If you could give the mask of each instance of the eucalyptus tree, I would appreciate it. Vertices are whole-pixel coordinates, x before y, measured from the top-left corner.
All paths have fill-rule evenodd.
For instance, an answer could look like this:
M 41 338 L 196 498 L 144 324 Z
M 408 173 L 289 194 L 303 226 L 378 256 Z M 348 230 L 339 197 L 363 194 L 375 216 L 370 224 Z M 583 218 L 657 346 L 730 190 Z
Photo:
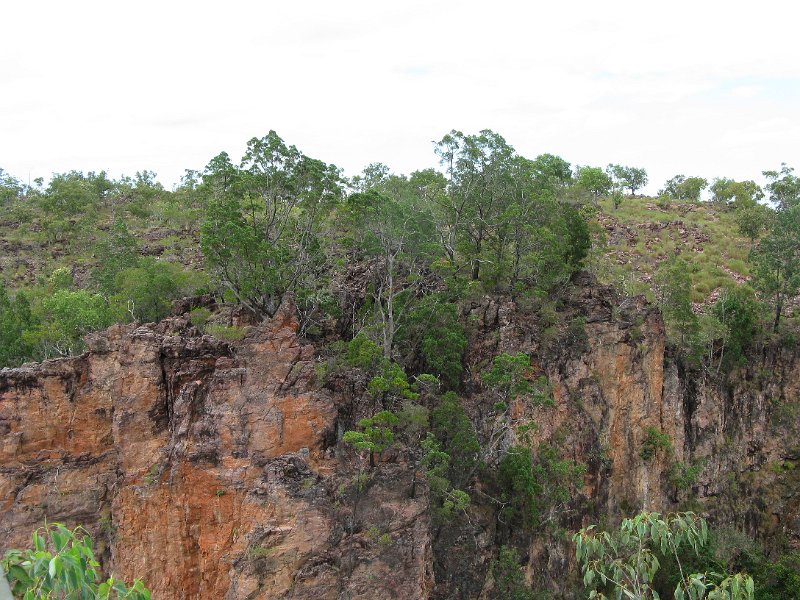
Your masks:
M 444 251 L 453 263 L 457 264 L 462 253 L 469 266 L 472 280 L 478 280 L 487 242 L 496 232 L 499 223 L 503 218 L 513 186 L 512 172 L 515 155 L 514 149 L 499 135 L 489 130 L 483 130 L 476 135 L 466 135 L 454 129 L 436 144 L 435 151 L 444 169 L 447 180 L 447 193 L 439 198 L 439 226 L 444 233 L 442 240 Z
M 595 202 L 603 195 L 607 194 L 612 189 L 612 178 L 599 167 L 578 167 L 576 177 L 576 185 L 591 193 Z
M 621 187 L 629 190 L 632 197 L 635 196 L 636 191 L 646 186 L 648 182 L 648 176 L 645 168 L 640 168 L 614 164 L 609 164 L 606 171 L 615 181 Z
M 16 199 L 22 195 L 24 187 L 20 181 L 2 169 L 0 167 L 0 204 L 4 204 Z
M 759 243 L 752 253 L 754 286 L 768 299 L 774 309 L 773 331 L 778 331 L 785 304 L 800 290 L 800 203 L 784 210 L 777 211 L 770 231 Z
M 766 188 L 770 195 L 770 200 L 780 209 L 786 209 L 800 203 L 800 177 L 794 175 L 794 169 L 782 162 L 780 171 L 764 171 L 763 174 L 768 181 Z
M 736 203 L 737 207 L 746 206 L 758 202 L 764 197 L 764 193 L 760 186 L 751 180 L 742 181 L 738 182 L 732 179 L 723 177 L 715 179 L 710 186 L 709 189 L 712 195 L 712 201 L 723 204 Z
M 390 175 L 375 188 L 352 194 L 347 199 L 344 212 L 350 250 L 356 260 L 367 260 L 373 262 L 371 287 L 369 287 L 384 358 L 391 360 L 397 334 L 401 328 L 416 287 L 420 282 L 422 273 L 436 252 L 435 239 L 436 233 L 432 217 L 406 177 Z
M 681 563 L 681 555 L 689 548 L 696 556 L 708 541 L 708 526 L 704 519 L 690 512 L 665 515 L 645 511 L 632 518 L 624 519 L 616 531 L 602 531 L 592 524 L 573 535 L 577 560 L 580 565 L 584 584 L 590 599 L 605 600 L 612 597 L 634 600 L 659 600 L 660 596 L 654 588 L 654 577 L 661 567 L 658 556 L 674 558 L 679 570 L 679 581 L 673 593 L 675 600 L 701 600 L 706 597 L 712 600 L 752 600 L 754 596 L 754 581 L 745 573 L 690 572 Z
M 683 175 L 677 175 L 665 182 L 664 188 L 659 191 L 659 195 L 667 195 L 670 197 L 681 200 L 699 201 L 701 193 L 708 185 L 708 181 L 700 177 L 687 177 Z
M 211 161 L 203 176 L 204 185 L 213 191 L 201 233 L 201 247 L 210 270 L 238 301 L 263 317 L 273 317 L 288 291 L 294 292 L 297 298 L 308 301 L 297 303 L 302 316 L 307 318 L 318 309 L 317 291 L 328 270 L 326 257 L 319 234 L 327 211 L 342 198 L 341 177 L 337 167 L 306 156 L 293 146 L 288 146 L 273 130 L 266 137 L 250 139 L 240 165 L 235 168 L 224 152 Z

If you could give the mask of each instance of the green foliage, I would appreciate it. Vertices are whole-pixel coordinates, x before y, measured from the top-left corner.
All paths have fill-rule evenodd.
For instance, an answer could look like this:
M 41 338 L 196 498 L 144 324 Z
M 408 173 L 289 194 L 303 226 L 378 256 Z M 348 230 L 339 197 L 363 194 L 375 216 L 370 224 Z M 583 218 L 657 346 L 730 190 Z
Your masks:
M 756 240 L 769 225 L 773 216 L 773 212 L 768 208 L 760 204 L 754 202 L 740 205 L 736 208 L 735 217 L 737 226 L 740 233 L 748 238 L 753 246 Z
M 135 267 L 128 268 L 118 273 L 116 279 L 117 297 L 126 303 L 128 311 L 135 320 L 146 322 L 158 321 L 170 314 L 172 301 L 181 297 L 188 291 L 188 278 L 178 265 L 148 257 L 143 257 L 138 259 Z
M 374 187 L 349 196 L 342 212 L 349 234 L 345 243 L 355 257 L 375 261 L 370 289 L 375 325 L 381 336 L 384 358 L 392 359 L 398 331 L 404 326 L 410 299 L 419 282 L 423 266 L 437 255 L 433 218 L 426 206 L 421 203 L 408 179 L 402 176 L 386 175 L 388 168 L 380 181 L 373 182 Z
M 97 189 L 93 184 L 83 173 L 76 171 L 71 171 L 67 173 L 54 174 L 45 193 L 39 200 L 41 206 L 48 214 L 62 218 L 79 215 L 90 205 L 99 199 Z
M 690 465 L 679 461 L 675 461 L 670 464 L 668 472 L 668 479 L 675 486 L 677 490 L 685 490 L 691 487 L 696 481 L 703 467 L 703 461 L 693 461 Z
M 106 298 L 98 294 L 92 294 L 84 290 L 66 290 L 62 289 L 43 299 L 36 309 L 38 325 L 26 332 L 25 339 L 36 346 L 43 357 L 66 356 L 80 351 L 84 348 L 82 339 L 85 334 L 104 328 L 119 319 L 120 315 L 110 306 Z
M 459 387 L 462 371 L 462 357 L 467 345 L 467 341 L 463 326 L 458 319 L 457 305 L 445 301 L 444 297 L 438 293 L 425 296 L 410 312 L 404 339 L 410 345 L 418 347 L 423 360 L 423 368 L 428 372 L 437 375 L 451 389 Z
M 442 240 L 443 249 L 453 263 L 462 254 L 469 265 L 472 280 L 478 280 L 487 242 L 502 224 L 504 209 L 512 198 L 514 149 L 508 145 L 503 137 L 489 130 L 483 130 L 476 135 L 466 135 L 454 129 L 436 144 L 435 151 L 445 169 L 445 174 L 448 179 L 446 195 L 442 197 L 439 215 L 439 227 L 443 233 Z
M 643 460 L 648 461 L 657 456 L 658 453 L 663 450 L 670 456 L 672 452 L 672 444 L 669 436 L 656 428 L 651 426 L 646 428 L 645 432 L 645 436 L 640 454 Z
M 701 193 L 708 185 L 707 179 L 698 177 L 686 177 L 683 175 L 677 175 L 666 182 L 663 189 L 659 191 L 659 195 L 665 195 L 680 200 L 699 201 Z
M 442 446 L 432 433 L 428 432 L 427 436 L 422 442 L 423 455 L 422 460 L 433 501 L 434 517 L 438 522 L 448 522 L 458 514 L 467 510 L 471 500 L 469 494 L 462 490 L 454 487 L 450 479 L 451 471 L 451 456 L 442 450 Z
M 724 345 L 721 352 L 720 364 L 730 368 L 743 364 L 745 360 L 745 350 L 751 346 L 759 331 L 760 316 L 761 308 L 752 289 L 745 284 L 725 288 L 711 310 L 711 314 L 721 323 L 725 330 Z
M 504 504 L 501 513 L 509 526 L 531 528 L 557 522 L 557 518 L 562 512 L 575 490 L 582 486 L 586 465 L 572 460 L 561 459 L 559 451 L 551 444 L 543 443 L 537 449 L 535 459 L 529 446 L 513 446 L 503 456 L 497 470 L 497 481 L 501 491 L 500 499 Z
M 752 181 L 747 181 L 737 182 L 733 180 L 725 178 L 719 178 L 714 180 L 709 189 L 712 194 L 712 201 L 724 205 L 734 202 L 738 209 L 745 205 L 753 205 L 763 198 L 764 194 L 759 185 Z
M 419 395 L 413 388 L 403 368 L 396 363 L 385 358 L 381 347 L 371 340 L 362 332 L 354 338 L 347 344 L 344 356 L 344 362 L 350 366 L 359 368 L 372 375 L 367 387 L 368 392 L 385 406 L 392 408 L 399 402 L 403 400 L 415 400 Z
M 71 270 L 67 268 L 60 268 L 55 270 L 54 270 L 48 279 L 48 285 L 51 290 L 65 290 L 74 288 L 75 284 Z
M 791 550 L 783 554 L 775 553 L 771 557 L 766 554 L 763 547 L 747 534 L 731 528 L 723 528 L 710 532 L 707 548 L 692 563 L 686 570 L 723 572 L 744 571 L 753 576 L 755 597 L 761 600 L 800 600 L 800 551 Z M 672 570 L 672 588 L 680 576 L 676 565 Z M 686 562 L 681 555 L 681 561 Z
M 758 569 L 757 574 L 756 590 L 759 598 L 774 600 L 790 599 L 797 600 L 800 596 L 800 551 L 796 550 L 780 557 L 773 561 L 762 559 L 760 564 L 753 565 Z
M 401 409 L 396 414 L 398 421 L 397 427 L 399 433 L 409 447 L 416 447 L 420 445 L 424 435 L 429 427 L 429 410 L 425 407 L 418 404 L 410 400 L 407 400 L 402 403 Z
M 228 326 L 217 324 L 208 324 L 203 328 L 204 333 L 226 341 L 240 341 L 245 338 L 246 332 L 245 328 L 236 326 Z
M 576 181 L 576 185 L 591 193 L 596 200 L 602 195 L 606 194 L 611 190 L 613 182 L 610 176 L 599 167 L 579 167 L 577 172 Z
M 277 310 L 284 295 L 288 290 L 289 266 L 292 261 L 292 254 L 285 244 L 274 243 L 262 235 L 259 224 L 251 224 L 243 212 L 249 210 L 260 215 L 255 199 L 247 198 L 243 201 L 238 198 L 225 197 L 209 203 L 202 229 L 201 247 L 209 269 L 218 276 L 221 282 L 234 294 L 238 301 L 260 314 L 273 315 Z
M 480 446 L 474 428 L 459 399 L 454 392 L 447 392 L 442 397 L 441 401 L 431 412 L 431 426 L 432 432 L 442 451 L 449 456 L 446 472 L 446 478 L 457 488 L 465 487 L 475 470 L 479 459 Z
M 621 206 L 624 199 L 624 196 L 621 190 L 615 189 L 617 190 L 612 191 L 611 196 L 612 203 L 615 210 Z
M 97 243 L 95 247 L 95 255 L 98 262 L 98 267 L 92 274 L 92 280 L 102 293 L 110 295 L 117 291 L 117 276 L 126 269 L 135 267 L 138 259 L 138 249 L 136 239 L 131 235 L 125 221 L 117 214 L 106 237 Z
M 498 556 L 491 564 L 490 570 L 494 585 L 490 597 L 494 600 L 533 600 L 534 596 L 532 591 L 527 585 L 520 564 L 520 556 L 514 547 L 502 546 L 499 551 Z
M 780 171 L 764 171 L 763 175 L 770 182 L 765 186 L 770 195 L 770 200 L 776 205 L 779 210 L 786 210 L 792 208 L 800 203 L 800 177 L 794 176 L 794 169 L 782 162 Z
M 395 441 L 394 429 L 399 423 L 398 417 L 390 411 L 381 411 L 372 417 L 361 419 L 358 424 L 362 431 L 349 431 L 345 432 L 342 439 L 346 443 L 361 451 L 369 451 L 370 465 L 374 464 L 374 452 L 379 454 L 391 446 Z
M 632 600 L 658 600 L 659 596 L 653 587 L 655 577 L 661 566 L 657 554 L 673 556 L 678 563 L 681 575 L 674 592 L 675 600 L 698 600 L 705 598 L 736 600 L 751 600 L 754 596 L 754 583 L 751 577 L 742 573 L 693 573 L 686 575 L 680 564 L 680 550 L 688 545 L 696 554 L 707 544 L 708 528 L 704 520 L 693 513 L 680 513 L 664 516 L 658 513 L 643 512 L 633 518 L 624 519 L 618 531 L 612 533 L 598 531 L 593 524 L 579 531 L 573 537 L 585 587 L 589 590 L 589 598 L 604 600 L 614 593 L 618 599 L 624 595 Z
M 371 371 L 377 368 L 383 361 L 383 353 L 381 347 L 368 338 L 364 333 L 360 333 L 347 344 L 344 360 L 351 366 L 363 369 L 367 371 Z
M 774 306 L 775 316 L 772 328 L 777 331 L 786 301 L 800 290 L 800 205 L 792 205 L 791 207 L 778 212 L 773 222 L 771 230 L 760 242 L 752 254 L 754 287 Z
M 533 527 L 537 522 L 538 511 L 536 502 L 541 487 L 534 474 L 531 450 L 526 446 L 512 446 L 504 455 L 497 469 L 498 482 L 501 489 L 501 500 L 504 504 L 502 511 L 503 518 L 510 524 L 527 528 Z
M 447 179 L 444 189 L 431 196 L 435 203 L 434 215 L 442 249 L 451 265 L 459 272 L 468 269 L 472 281 L 483 280 L 488 287 L 517 293 L 527 288 L 547 293 L 554 284 L 565 280 L 586 254 L 582 248 L 591 241 L 588 235 L 584 238 L 579 221 L 566 205 L 558 201 L 571 177 L 569 163 L 556 156 L 542 155 L 531 161 L 520 156 L 496 133 L 485 129 L 474 136 L 453 130 L 435 145 Z
M 20 181 L 0 168 L 0 206 L 7 204 L 18 198 L 23 193 L 23 186 Z
M 564 206 L 564 213 L 567 244 L 564 255 L 564 259 L 571 272 L 575 272 L 581 268 L 591 246 L 591 235 L 587 224 L 585 220 L 575 208 L 568 206 Z
M 688 264 L 680 256 L 675 256 L 664 262 L 656 274 L 655 281 L 657 288 L 657 296 L 666 322 L 668 334 L 673 341 L 684 348 L 689 347 L 697 334 L 699 325 L 695 314 L 692 308 L 691 295 L 691 281 Z
M 211 317 L 211 312 L 208 308 L 202 307 L 191 309 L 190 313 L 189 320 L 192 325 L 202 330 Z
M 237 300 L 258 314 L 269 317 L 274 315 L 287 292 L 319 288 L 326 278 L 326 258 L 318 233 L 325 214 L 341 196 L 338 169 L 304 155 L 293 146 L 287 146 L 273 130 L 265 138 L 249 140 L 240 169 L 233 168 L 225 154 L 211 160 L 204 173 L 204 185 L 212 194 L 201 230 L 201 247 L 208 267 Z
M 646 170 L 642 168 L 631 167 L 611 164 L 607 168 L 607 172 L 614 178 L 617 184 L 624 188 L 630 189 L 630 195 L 635 195 L 636 191 L 646 186 L 648 182 L 648 178 Z M 615 208 L 619 206 L 615 204 Z
M 24 334 L 36 325 L 36 321 L 31 311 L 30 303 L 24 292 L 19 292 L 13 300 L 10 299 L 4 285 L 0 281 L 0 368 L 4 366 L 18 366 L 33 355 L 35 348 L 34 340 Z
M 484 384 L 496 392 L 502 402 L 506 405 L 520 396 L 532 396 L 537 401 L 540 397 L 534 395 L 535 388 L 531 381 L 531 358 L 526 354 L 521 352 L 514 355 L 504 353 L 495 357 L 490 368 L 481 374 L 481 378 Z
M 100 577 L 99 565 L 94 556 L 91 540 L 82 528 L 68 529 L 62 525 L 53 523 L 34 531 L 32 538 L 33 550 L 8 550 L 2 560 L 2 565 L 7 574 L 14 596 L 26 600 L 60 598 L 98 600 L 122 599 L 135 600 L 150 600 L 151 594 L 139 579 L 129 586 L 111 576 L 103 582 Z
M 393 404 L 393 400 L 406 399 L 412 400 L 417 398 L 418 394 L 414 392 L 402 367 L 396 363 L 384 359 L 381 364 L 379 374 L 372 378 L 368 385 L 368 391 L 374 397 L 381 399 L 384 404 Z

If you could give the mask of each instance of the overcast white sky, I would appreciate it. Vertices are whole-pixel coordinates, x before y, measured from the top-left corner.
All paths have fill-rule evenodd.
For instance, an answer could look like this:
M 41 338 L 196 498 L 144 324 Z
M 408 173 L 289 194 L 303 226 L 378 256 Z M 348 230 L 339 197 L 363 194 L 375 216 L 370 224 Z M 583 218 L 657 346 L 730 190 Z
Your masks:
M 215 2 L 152 1 L 52 2 L 28 0 L 3 3 L 0 42 L 0 167 L 23 180 L 66 170 L 108 170 L 115 176 L 149 168 L 170 188 L 187 168 L 200 169 L 222 149 L 238 160 L 248 139 L 274 130 L 309 156 L 337 164 L 351 175 L 377 160 L 402 173 L 436 165 L 431 142 L 454 128 L 470 134 L 486 127 L 500 133 L 524 156 L 554 153 L 573 163 L 604 166 L 610 162 L 646 167 L 653 192 L 674 174 L 760 179 L 761 170 L 778 168 L 782 161 L 800 167 L 800 51 L 797 29 L 800 5 L 790 1 L 548 2 L 395 1 Z

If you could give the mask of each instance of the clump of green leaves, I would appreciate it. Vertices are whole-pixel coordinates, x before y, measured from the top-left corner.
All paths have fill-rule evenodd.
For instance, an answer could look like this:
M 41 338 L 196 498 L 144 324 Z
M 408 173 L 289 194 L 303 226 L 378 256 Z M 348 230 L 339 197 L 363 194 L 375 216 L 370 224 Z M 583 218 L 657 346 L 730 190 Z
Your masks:
M 482 381 L 498 395 L 502 404 L 506 406 L 513 400 L 521 396 L 530 394 L 535 390 L 530 380 L 531 375 L 530 358 L 527 354 L 520 352 L 513 355 L 505 353 L 499 355 L 494 359 L 490 368 L 482 373 Z
M 228 326 L 217 324 L 207 324 L 204 329 L 205 333 L 214 337 L 227 341 L 240 341 L 245 338 L 246 332 L 245 328 L 237 326 Z
M 425 370 L 438 376 L 451 389 L 459 387 L 462 371 L 462 359 L 467 343 L 463 325 L 459 322 L 457 306 L 449 302 L 440 294 L 432 294 L 425 297 L 410 311 L 407 337 L 417 344 L 423 359 Z
M 648 461 L 655 457 L 659 451 L 663 450 L 670 454 L 672 453 L 672 445 L 671 443 L 670 436 L 651 426 L 646 428 L 645 433 L 645 438 L 642 444 L 642 448 L 640 455 L 643 460 Z
M 470 496 L 465 491 L 455 488 L 450 480 L 451 458 L 449 454 L 443 451 L 441 444 L 430 431 L 422 442 L 423 456 L 422 461 L 426 474 L 430 491 L 433 499 L 434 517 L 441 522 L 446 522 L 452 519 L 458 513 L 466 510 L 470 503 Z
M 679 490 L 685 490 L 692 486 L 696 481 L 703 467 L 703 461 L 694 461 L 688 464 L 678 461 L 674 461 L 670 466 L 668 472 L 668 479 Z
M 533 592 L 526 583 L 520 564 L 519 554 L 515 548 L 507 546 L 502 546 L 496 559 L 491 562 L 490 570 L 494 584 L 490 597 L 494 600 L 533 600 L 534 596 Z
M 202 330 L 211 317 L 211 311 L 207 308 L 203 307 L 199 307 L 191 310 L 189 316 L 189 320 L 192 325 Z
M 383 359 L 380 364 L 380 370 L 378 374 L 369 381 L 368 390 L 373 397 L 381 399 L 384 405 L 392 404 L 391 399 L 408 399 L 412 400 L 417 398 L 419 394 L 413 391 L 410 383 L 402 367 L 396 363 Z
M 363 369 L 369 371 L 377 368 L 383 358 L 383 352 L 381 347 L 379 346 L 363 333 L 358 333 L 347 345 L 344 358 L 346 363 L 351 366 Z
M 643 512 L 632 518 L 624 519 L 616 532 L 599 531 L 593 524 L 581 530 L 572 537 L 576 547 L 576 557 L 581 567 L 584 585 L 589 591 L 589 599 L 607 600 L 612 594 L 619 598 L 624 596 L 634 600 L 658 600 L 659 596 L 653 587 L 654 579 L 661 566 L 656 554 L 673 556 L 679 565 L 680 579 L 674 591 L 675 600 L 699 600 L 706 598 L 717 600 L 751 600 L 754 596 L 754 581 L 749 575 L 710 572 L 686 574 L 681 565 L 680 550 L 687 546 L 697 554 L 707 544 L 709 531 L 705 520 L 691 512 L 663 515 L 653 512 Z
M 500 498 L 504 506 L 501 512 L 509 525 L 529 528 L 555 522 L 566 506 L 575 490 L 581 487 L 587 466 L 574 460 L 562 459 L 557 448 L 547 443 L 542 443 L 537 449 L 535 456 L 528 446 L 513 446 L 505 454 L 501 460 L 497 470 L 497 479 L 501 492 Z
M 35 321 L 28 298 L 24 292 L 18 292 L 14 300 L 10 299 L 4 285 L 0 281 L 0 366 L 15 366 L 22 363 L 32 355 L 35 349 L 34 340 L 24 334 L 35 326 Z
M 358 424 L 362 431 L 349 431 L 345 432 L 342 439 L 346 443 L 361 451 L 367 451 L 369 455 L 370 466 L 374 466 L 374 453 L 379 454 L 390 447 L 395 442 L 394 429 L 399 423 L 398 417 L 390 411 L 381 411 L 372 417 L 361 419 Z
M 419 396 L 402 367 L 397 363 L 385 358 L 382 348 L 367 337 L 364 333 L 360 333 L 348 343 L 344 355 L 344 362 L 349 365 L 363 370 L 372 376 L 367 386 L 368 392 L 385 407 L 395 409 L 396 405 L 405 400 L 416 400 Z
M 465 486 L 476 469 L 479 462 L 480 446 L 474 428 L 457 395 L 453 392 L 447 392 L 442 397 L 441 401 L 431 412 L 431 424 L 432 432 L 444 451 L 449 457 L 446 473 L 446 477 L 454 486 L 459 488 Z
M 32 534 L 33 550 L 8 550 L 1 561 L 15 597 L 25 600 L 48 598 L 76 598 L 96 600 L 124 599 L 129 600 L 150 600 L 151 594 L 141 581 L 137 580 L 130 587 L 111 576 L 103 582 L 100 577 L 99 565 L 94 556 L 91 540 L 86 531 L 79 527 L 71 530 L 60 524 L 54 523 L 40 528 Z

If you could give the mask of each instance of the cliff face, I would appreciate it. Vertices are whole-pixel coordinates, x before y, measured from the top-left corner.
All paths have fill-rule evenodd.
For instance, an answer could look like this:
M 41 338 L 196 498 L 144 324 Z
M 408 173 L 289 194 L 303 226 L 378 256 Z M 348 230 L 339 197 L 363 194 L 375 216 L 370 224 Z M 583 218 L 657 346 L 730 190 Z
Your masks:
M 661 511 L 693 510 L 704 515 L 715 525 L 737 528 L 771 547 L 800 545 L 800 412 L 800 361 L 794 349 L 761 349 L 728 378 L 702 366 L 688 372 L 681 361 L 667 353 L 662 315 L 642 298 L 625 298 L 609 287 L 597 285 L 589 275 L 582 275 L 560 309 L 562 322 L 569 324 L 549 336 L 540 314 L 508 301 L 489 300 L 472 307 L 476 323 L 469 359 L 474 372 L 485 358 L 501 352 L 529 352 L 552 385 L 555 406 L 531 408 L 520 402 L 516 414 L 536 422 L 532 448 L 544 441 L 562 449 L 564 455 L 588 466 L 584 489 L 561 512 L 557 523 L 571 532 L 590 523 L 609 522 L 645 509 Z M 571 544 L 560 542 L 543 533 L 530 539 L 528 567 L 531 580 L 555 591 L 576 572 Z M 668 436 L 663 447 L 656 447 L 651 458 L 644 458 L 649 429 Z M 681 481 L 679 476 L 691 468 L 696 474 Z
M 156 598 L 306 598 L 373 597 L 422 598 L 431 586 L 426 496 L 409 497 L 410 473 L 397 465 L 386 465 L 358 497 L 357 532 L 353 522 L 350 483 L 354 475 L 349 464 L 341 464 L 331 451 L 337 415 L 332 398 L 314 385 L 313 348 L 298 343 L 294 318 L 286 311 L 264 326 L 254 327 L 236 349 L 190 329 L 184 317 L 173 318 L 153 327 L 115 327 L 91 338 L 86 356 L 1 372 L 0 379 L 0 537 L 4 548 L 25 545 L 30 531 L 46 519 L 83 524 L 93 533 L 109 568 L 121 576 L 144 578 Z M 373 522 L 381 537 L 361 526 Z
M 427 493 L 402 453 L 386 453 L 368 480 L 358 475 L 365 466 L 335 443 L 344 418 L 354 412 L 347 393 L 322 389 L 314 379 L 315 348 L 299 343 L 295 318 L 287 309 L 267 324 L 249 328 L 244 340 L 230 344 L 201 335 L 180 316 L 153 326 L 117 326 L 91 337 L 86 355 L 0 372 L 0 550 L 26 544 L 30 531 L 46 519 L 82 524 L 90 530 L 107 566 L 119 575 L 142 577 L 158 598 L 381 598 L 476 597 L 490 589 L 485 576 L 496 545 L 492 511 L 477 498 L 469 521 L 444 532 L 430 525 Z M 641 509 L 672 510 L 690 505 L 720 523 L 732 524 L 764 539 L 800 540 L 800 447 L 797 442 L 799 373 L 797 356 L 788 351 L 762 353 L 727 384 L 704 372 L 684 373 L 665 352 L 664 328 L 659 313 L 639 299 L 624 298 L 581 277 L 560 310 L 563 326 L 555 334 L 539 313 L 507 300 L 485 299 L 467 310 L 471 331 L 465 403 L 480 432 L 484 398 L 475 382 L 486 359 L 500 352 L 529 352 L 552 386 L 555 406 L 514 405 L 514 414 L 537 422 L 533 447 L 546 440 L 588 466 L 583 491 L 553 518 L 566 529 Z M 563 578 L 572 565 L 569 546 L 534 535 L 529 541 L 528 574 L 537 587 Z M 641 456 L 649 427 L 668 435 L 673 450 L 660 448 L 647 460 Z M 697 467 L 699 473 L 685 490 L 667 476 L 681 465 Z

